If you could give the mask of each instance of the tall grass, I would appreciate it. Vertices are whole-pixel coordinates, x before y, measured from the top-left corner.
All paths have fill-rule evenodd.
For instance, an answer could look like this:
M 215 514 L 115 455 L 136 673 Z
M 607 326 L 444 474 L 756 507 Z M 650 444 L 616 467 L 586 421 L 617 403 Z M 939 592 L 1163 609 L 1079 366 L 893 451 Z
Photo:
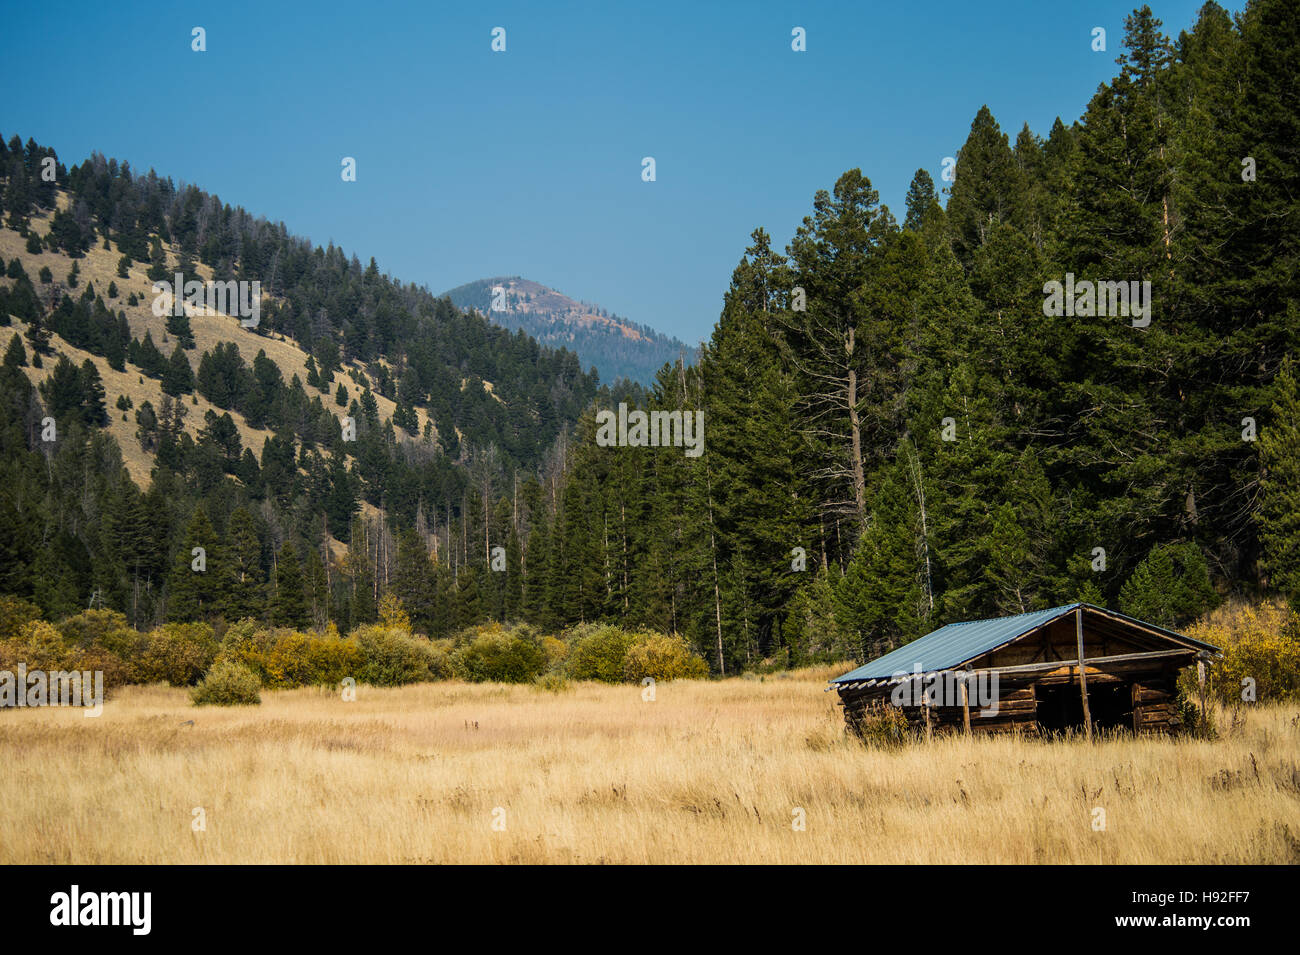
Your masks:
M 1300 714 L 1294 706 L 1260 706 L 1221 716 L 1218 741 L 1108 738 L 1099 742 L 945 738 L 899 749 L 868 748 L 845 734 L 834 694 L 821 692 L 830 668 L 759 680 L 661 683 L 648 703 L 639 687 L 577 683 L 552 693 L 529 686 L 445 683 L 382 689 L 358 686 L 354 703 L 326 689 L 266 691 L 260 708 L 194 708 L 181 688 L 125 687 L 95 720 L 69 709 L 9 710 L 0 715 L 0 863 L 414 862 L 823 863 L 1300 863 Z M 1093 830 L 1097 807 L 1105 810 L 1105 830 Z M 205 831 L 194 831 L 195 808 L 202 808 Z M 793 828 L 799 808 L 807 828 Z

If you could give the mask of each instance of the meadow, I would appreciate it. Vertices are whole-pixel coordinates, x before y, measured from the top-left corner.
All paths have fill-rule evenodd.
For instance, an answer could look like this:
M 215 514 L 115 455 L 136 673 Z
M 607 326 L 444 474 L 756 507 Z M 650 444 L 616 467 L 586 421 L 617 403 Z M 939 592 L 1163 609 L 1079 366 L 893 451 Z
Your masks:
M 640 687 L 577 683 L 556 692 L 518 685 L 434 683 L 387 689 L 358 686 L 354 702 L 322 687 L 263 692 L 261 706 L 194 708 L 184 688 L 121 687 L 92 720 L 71 709 L 8 710 L 0 718 L 0 863 L 1297 863 L 1300 857 L 1300 712 L 1293 704 L 1218 711 L 1218 740 L 1106 738 L 1101 741 L 945 738 L 896 750 L 869 748 L 845 734 L 834 696 L 822 687 L 840 668 L 820 668 L 773 677 L 666 683 L 646 702 Z

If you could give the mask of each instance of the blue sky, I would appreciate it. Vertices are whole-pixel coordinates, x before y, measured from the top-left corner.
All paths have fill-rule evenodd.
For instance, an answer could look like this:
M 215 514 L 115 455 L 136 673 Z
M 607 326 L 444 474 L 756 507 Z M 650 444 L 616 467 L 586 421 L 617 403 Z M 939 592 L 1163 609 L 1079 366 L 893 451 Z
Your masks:
M 211 191 L 318 243 L 332 241 L 402 280 L 426 284 L 435 293 L 492 274 L 523 275 L 694 343 L 709 336 L 732 272 L 754 228 L 763 225 L 783 248 L 822 189 L 847 168 L 861 167 L 899 219 L 913 170 L 924 166 L 938 182 L 943 157 L 955 154 L 984 102 L 1013 137 L 1024 121 L 1044 136 L 1057 114 L 1070 123 L 1114 70 L 1130 2 L 1034 0 L 997 2 L 577 3 L 106 3 L 14 4 L 4 12 L 0 54 L 6 77 L 0 100 L 0 133 L 33 136 L 73 163 L 95 149 Z M 1152 7 L 1171 36 L 1192 25 L 1201 0 L 1157 0 Z M 357 182 L 339 178 L 343 156 L 357 158 Z M 191 51 L 191 28 L 206 28 L 207 52 Z M 1090 50 L 1094 26 L 1107 29 L 1107 52 Z M 657 182 L 641 181 L 643 156 L 656 158 Z M 491 52 L 491 30 L 506 28 L 506 53 Z M 791 51 L 791 29 L 807 31 L 807 52 Z

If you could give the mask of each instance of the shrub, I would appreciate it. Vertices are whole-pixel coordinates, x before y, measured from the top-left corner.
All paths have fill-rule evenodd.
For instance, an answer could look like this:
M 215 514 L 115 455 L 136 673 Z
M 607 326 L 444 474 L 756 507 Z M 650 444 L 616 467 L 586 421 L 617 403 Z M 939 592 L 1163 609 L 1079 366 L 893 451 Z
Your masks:
M 1230 604 L 1210 614 L 1187 631 L 1188 635 L 1220 647 L 1223 658 L 1211 664 L 1207 677 L 1207 695 L 1228 704 L 1242 703 L 1243 680 L 1248 677 L 1254 680 L 1256 702 L 1300 701 L 1300 618 L 1279 601 L 1251 606 L 1243 603 Z M 1199 693 L 1196 668 L 1192 666 L 1180 674 L 1179 685 L 1185 695 L 1195 699 Z
M 73 668 L 74 654 L 65 641 L 62 635 L 53 625 L 43 621 L 34 620 L 22 625 L 16 637 L 0 643 L 0 669 L 15 671 L 20 662 L 29 670 L 61 670 Z
M 465 674 L 458 654 L 454 650 L 451 640 L 429 640 L 429 662 L 430 678 L 437 680 L 444 680 L 462 678 Z
M 432 678 L 435 667 L 439 664 L 439 654 L 428 639 L 414 636 L 405 630 L 376 625 L 359 627 L 352 635 L 360 649 L 363 659 L 359 681 L 378 686 L 395 686 L 424 681 Z
M 564 662 L 568 653 L 568 646 L 563 641 L 556 637 L 547 635 L 540 640 L 539 644 L 546 658 L 546 669 L 551 670 L 560 667 Z
M 1225 700 L 1240 700 L 1245 678 L 1253 678 L 1255 682 L 1255 700 L 1261 702 L 1285 701 L 1300 702 L 1300 637 L 1294 622 L 1286 632 L 1274 635 L 1248 635 L 1225 649 L 1223 659 L 1217 664 L 1218 678 L 1215 685 Z
M 640 682 L 646 675 L 658 680 L 705 677 L 708 673 L 707 663 L 690 649 L 684 639 L 677 635 L 667 635 L 651 631 L 630 631 L 613 625 L 583 625 L 569 631 L 568 653 L 563 669 L 570 678 L 580 680 L 594 680 L 607 683 Z
M 28 672 L 39 670 L 49 673 L 60 671 L 99 672 L 103 674 L 103 687 L 107 696 L 110 689 L 128 683 L 131 675 L 128 667 L 120 658 L 101 647 L 82 648 L 71 646 L 53 625 L 42 621 L 32 621 L 22 627 L 18 637 L 0 642 L 0 670 L 16 673 L 22 664 Z M 82 692 L 89 693 L 91 687 L 86 687 Z
M 224 661 L 214 665 L 200 683 L 191 690 L 191 697 L 195 705 L 241 705 L 260 704 L 260 683 L 255 673 L 244 665 L 228 661 Z
M 623 677 L 627 682 L 640 683 L 646 676 L 661 682 L 679 679 L 702 679 L 708 677 L 708 666 L 704 659 L 695 653 L 682 636 L 653 633 L 639 634 L 624 656 Z
M 906 716 L 901 708 L 886 702 L 877 702 L 867 706 L 851 720 L 851 728 L 863 743 L 869 746 L 881 748 L 895 748 L 903 746 L 911 740 L 912 736 Z
M 311 685 L 337 685 L 344 677 L 357 675 L 363 670 L 364 658 L 362 650 L 356 641 L 339 637 L 335 628 L 331 626 L 324 635 L 297 632 L 287 628 L 263 628 L 255 620 L 247 619 L 230 626 L 223 638 L 218 660 L 243 664 L 258 676 L 263 686 L 274 689 Z
M 194 685 L 212 665 L 218 650 L 212 628 L 205 623 L 178 624 L 171 622 L 147 634 L 147 642 L 138 667 L 138 674 L 142 682 L 166 682 L 174 686 Z
M 66 642 L 71 646 L 87 649 L 97 646 L 104 647 L 111 641 L 110 635 L 122 630 L 130 630 L 125 614 L 112 610 L 90 609 L 65 619 L 57 625 Z
M 13 596 L 2 596 L 0 600 L 0 642 L 18 637 L 21 628 L 27 623 L 40 620 L 42 615 L 38 606 L 26 600 Z
M 1203 710 L 1198 699 L 1180 681 L 1174 701 L 1177 712 L 1177 719 L 1181 724 L 1184 731 L 1199 738 L 1212 739 L 1217 738 L 1217 729 L 1214 709 L 1207 705 Z
M 568 680 L 559 672 L 549 672 L 540 675 L 534 679 L 535 688 L 549 692 L 556 693 L 567 691 L 570 687 Z
M 624 678 L 624 660 L 628 647 L 632 644 L 634 637 L 632 633 L 616 626 L 606 625 L 584 625 L 569 631 L 569 650 L 565 671 L 572 678 L 578 680 L 591 680 L 609 683 L 621 683 Z
M 532 681 L 545 670 L 547 662 L 546 654 L 537 642 L 524 635 L 500 632 L 484 634 L 474 639 L 470 645 L 461 651 L 461 662 L 468 679 L 475 682 L 523 683 Z
M 256 619 L 246 618 L 229 626 L 222 637 L 217 658 L 218 662 L 230 662 L 242 664 L 250 669 L 265 683 L 268 678 L 263 664 L 273 638 L 274 630 L 263 628 Z
M 306 646 L 307 662 L 306 672 L 310 678 L 307 682 L 316 685 L 336 686 L 346 677 L 354 677 L 363 670 L 364 656 L 362 650 L 356 641 L 339 637 L 336 632 L 332 635 L 310 635 Z

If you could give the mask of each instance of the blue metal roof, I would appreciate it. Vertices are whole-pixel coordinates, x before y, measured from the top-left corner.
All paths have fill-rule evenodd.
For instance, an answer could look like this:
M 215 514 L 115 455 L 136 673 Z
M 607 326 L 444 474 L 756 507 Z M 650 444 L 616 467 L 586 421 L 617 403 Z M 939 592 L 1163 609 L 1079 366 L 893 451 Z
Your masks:
M 1210 651 L 1218 651 L 1217 647 L 1157 625 L 1144 622 L 1120 613 L 1088 604 L 1073 603 L 1063 606 L 1014 616 L 949 624 L 830 681 L 832 685 L 863 680 L 886 679 L 901 673 L 912 673 L 916 668 L 925 673 L 953 668 L 984 654 L 1081 607 L 1161 633 L 1181 643 Z
M 832 684 L 874 679 L 885 679 L 900 673 L 910 673 L 918 666 L 923 673 L 952 668 L 983 654 L 1078 608 L 1080 604 L 1076 603 L 1050 609 L 1006 617 L 949 624 L 863 665 L 831 681 Z

